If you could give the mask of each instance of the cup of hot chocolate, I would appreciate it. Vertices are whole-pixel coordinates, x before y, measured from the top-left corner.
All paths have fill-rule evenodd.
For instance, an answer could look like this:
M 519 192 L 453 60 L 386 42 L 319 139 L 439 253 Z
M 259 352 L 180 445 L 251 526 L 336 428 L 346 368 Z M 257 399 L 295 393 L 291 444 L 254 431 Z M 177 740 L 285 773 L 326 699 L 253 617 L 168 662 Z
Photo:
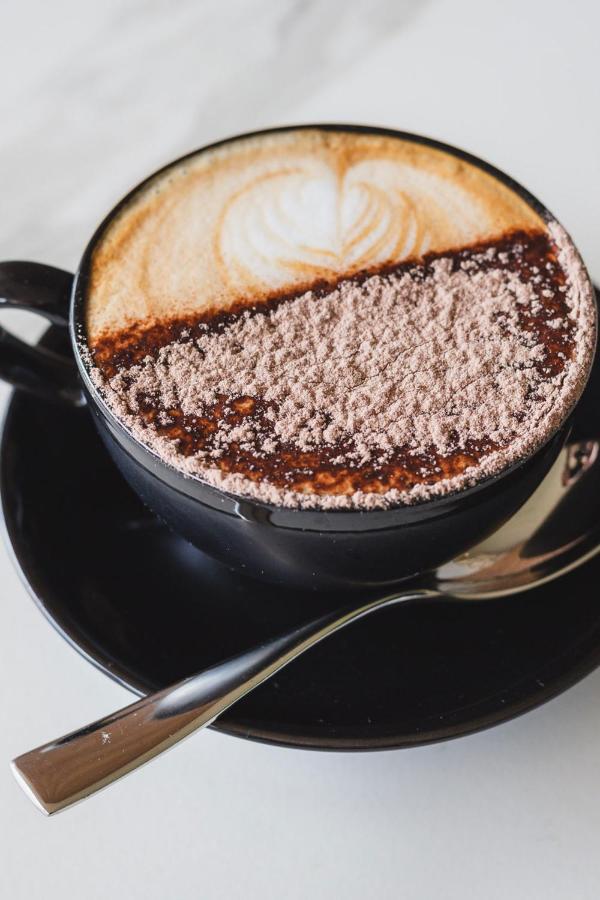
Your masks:
M 60 322 L 68 312 L 74 365 L 6 337 L 0 356 L 0 374 L 22 386 L 75 403 L 82 396 L 114 461 L 145 503 L 166 523 L 205 552 L 256 577 L 312 588 L 386 586 L 451 559 L 495 529 L 516 511 L 544 478 L 564 443 L 572 411 L 586 383 L 595 350 L 597 313 L 591 282 L 570 237 L 542 205 L 507 176 L 466 153 L 428 139 L 386 130 L 335 125 L 291 127 L 236 137 L 188 155 L 145 180 L 108 215 L 88 245 L 75 277 L 32 264 L 3 264 L 0 285 L 6 304 L 32 308 Z

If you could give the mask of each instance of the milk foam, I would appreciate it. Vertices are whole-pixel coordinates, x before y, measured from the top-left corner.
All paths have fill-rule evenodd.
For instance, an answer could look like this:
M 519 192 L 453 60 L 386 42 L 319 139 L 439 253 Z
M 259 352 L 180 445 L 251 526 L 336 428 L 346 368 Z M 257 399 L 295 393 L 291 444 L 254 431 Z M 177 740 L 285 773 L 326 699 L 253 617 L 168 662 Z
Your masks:
M 251 303 L 274 293 L 308 288 L 317 281 L 337 282 L 342 277 L 408 260 L 419 260 L 426 252 L 450 250 L 499 236 L 513 229 L 545 229 L 543 221 L 517 194 L 480 169 L 445 152 L 402 139 L 365 134 L 301 129 L 239 140 L 202 153 L 166 172 L 137 194 L 108 229 L 94 255 L 87 309 L 87 324 L 89 341 L 132 324 L 227 307 L 241 301 Z

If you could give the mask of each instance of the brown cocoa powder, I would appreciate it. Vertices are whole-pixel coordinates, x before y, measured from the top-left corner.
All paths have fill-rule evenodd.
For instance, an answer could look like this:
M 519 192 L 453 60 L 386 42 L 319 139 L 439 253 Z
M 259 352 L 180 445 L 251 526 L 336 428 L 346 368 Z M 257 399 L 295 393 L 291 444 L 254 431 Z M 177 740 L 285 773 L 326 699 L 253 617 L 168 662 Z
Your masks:
M 524 280 L 515 261 L 522 249 L 518 243 L 502 252 L 492 247 L 458 261 L 449 256 L 399 272 L 344 282 L 323 296 L 309 292 L 272 308 L 242 313 L 217 333 L 207 324 L 193 340 L 186 334 L 109 378 L 92 365 L 92 376 L 113 412 L 141 442 L 178 469 L 225 490 L 281 506 L 370 509 L 428 499 L 477 482 L 535 450 L 560 423 L 586 377 L 595 335 L 594 307 L 579 259 L 562 230 L 552 225 L 557 260 L 554 281 L 543 270 Z M 383 475 L 400 461 L 411 477 L 403 480 Z M 561 315 L 549 301 L 558 290 L 564 301 Z M 369 473 L 356 491 L 353 473 Z M 327 462 L 320 473 L 314 460 Z M 271 460 L 274 476 L 264 475 Z

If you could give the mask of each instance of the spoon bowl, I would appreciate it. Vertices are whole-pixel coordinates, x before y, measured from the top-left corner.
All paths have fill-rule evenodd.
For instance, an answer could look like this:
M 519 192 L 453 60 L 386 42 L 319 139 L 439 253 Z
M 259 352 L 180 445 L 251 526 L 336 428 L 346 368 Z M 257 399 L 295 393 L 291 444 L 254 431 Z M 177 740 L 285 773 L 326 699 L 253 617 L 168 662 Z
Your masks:
M 501 528 L 483 542 L 432 573 L 430 587 L 441 594 L 449 594 L 465 599 L 490 599 L 537 587 L 568 572 L 596 554 L 600 547 L 600 440 L 569 441 L 544 481 L 522 508 Z

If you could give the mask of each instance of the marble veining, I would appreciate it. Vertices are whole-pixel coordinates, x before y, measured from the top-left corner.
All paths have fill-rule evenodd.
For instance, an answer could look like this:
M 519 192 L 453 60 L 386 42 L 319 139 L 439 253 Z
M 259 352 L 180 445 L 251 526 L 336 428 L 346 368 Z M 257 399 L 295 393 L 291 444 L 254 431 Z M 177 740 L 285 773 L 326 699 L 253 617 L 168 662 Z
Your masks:
M 372 0 L 316 2 L 312 0 L 232 0 L 226 4 L 190 0 L 123 3 L 107 0 L 93 29 L 71 47 L 67 66 L 58 47 L 49 67 L 25 98 L 6 96 L 0 108 L 10 123 L 0 142 L 0 174 L 4 211 L 0 224 L 0 255 L 21 255 L 73 267 L 94 226 L 120 195 L 154 168 L 194 148 L 227 135 L 294 118 L 294 107 L 375 49 L 393 31 L 405 27 L 425 5 L 421 0 Z M 59 5 L 68 16 L 73 4 L 62 0 Z

